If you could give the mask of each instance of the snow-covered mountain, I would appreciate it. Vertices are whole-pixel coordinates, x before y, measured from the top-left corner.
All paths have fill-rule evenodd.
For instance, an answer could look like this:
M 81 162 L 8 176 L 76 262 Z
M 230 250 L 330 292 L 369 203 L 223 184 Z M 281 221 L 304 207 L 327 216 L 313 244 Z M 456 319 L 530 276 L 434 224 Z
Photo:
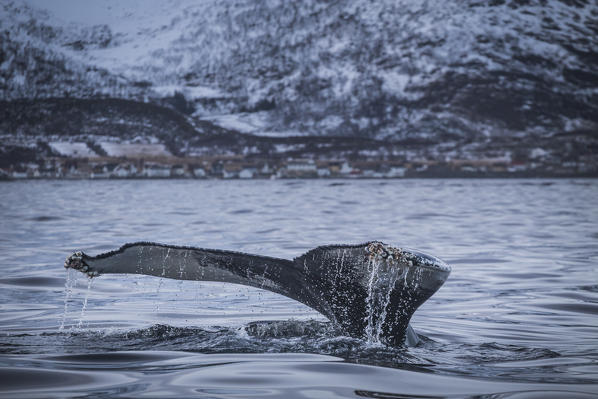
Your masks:
M 455 143 L 452 156 L 460 157 L 470 143 L 490 143 L 515 137 L 532 141 L 567 135 L 576 143 L 583 141 L 596 148 L 598 124 L 598 4 L 587 0 L 340 0 L 336 1 L 238 0 L 234 1 L 146 0 L 82 2 L 75 0 L 18 0 L 0 5 L 0 97 L 6 100 L 51 97 L 112 97 L 157 102 L 183 95 L 182 107 L 198 118 L 242 132 L 264 135 L 298 135 L 353 136 L 390 140 L 424 139 L 429 143 Z

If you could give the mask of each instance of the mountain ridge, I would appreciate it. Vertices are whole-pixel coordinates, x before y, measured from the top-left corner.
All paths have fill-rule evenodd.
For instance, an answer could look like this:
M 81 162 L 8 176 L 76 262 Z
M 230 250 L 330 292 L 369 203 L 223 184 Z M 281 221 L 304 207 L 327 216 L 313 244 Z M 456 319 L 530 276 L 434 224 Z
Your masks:
M 64 12 L 38 0 L 20 0 L 2 5 L 0 95 L 5 100 L 53 98 L 58 97 L 124 99 L 166 106 L 184 113 L 192 125 L 201 123 L 230 132 L 235 130 L 252 135 L 289 136 L 359 137 L 385 141 L 424 140 L 437 148 L 428 152 L 450 158 L 467 157 L 477 153 L 514 157 L 512 146 L 501 145 L 509 140 L 520 143 L 530 156 L 537 142 L 548 143 L 544 149 L 557 158 L 570 158 L 571 151 L 550 145 L 550 138 L 567 137 L 580 156 L 595 156 L 598 122 L 598 5 L 584 0 L 460 2 L 432 0 L 423 2 L 349 0 L 328 2 L 315 0 L 300 2 L 239 0 L 231 3 L 186 1 L 148 2 L 144 12 L 131 13 L 137 3 L 123 4 L 110 0 L 93 4 L 99 16 Z

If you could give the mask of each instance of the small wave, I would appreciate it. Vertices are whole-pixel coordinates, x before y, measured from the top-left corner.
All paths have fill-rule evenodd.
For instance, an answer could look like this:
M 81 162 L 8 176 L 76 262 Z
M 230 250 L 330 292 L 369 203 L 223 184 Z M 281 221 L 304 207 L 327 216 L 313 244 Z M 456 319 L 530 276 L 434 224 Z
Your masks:
M 473 376 L 484 375 L 488 377 L 534 381 L 538 377 L 536 372 L 518 366 L 512 362 L 546 361 L 545 367 L 552 372 L 551 378 L 569 382 L 578 380 L 565 375 L 559 362 L 549 360 L 562 357 L 559 353 L 548 349 L 493 343 L 467 344 L 450 344 L 433 340 L 420 334 L 420 343 L 414 347 L 392 347 L 379 344 L 372 344 L 363 339 L 345 336 L 330 323 L 314 320 L 301 321 L 300 320 L 252 322 L 242 327 L 182 327 L 160 324 L 133 330 L 98 330 L 76 329 L 36 334 L 7 335 L 0 339 L 0 353 L 9 354 L 44 353 L 50 356 L 49 360 L 64 363 L 93 363 L 100 367 L 103 363 L 110 364 L 112 368 L 135 368 L 137 363 L 142 364 L 155 360 L 159 361 L 163 353 L 177 353 L 188 352 L 205 354 L 314 353 L 343 359 L 347 362 L 448 375 Z M 62 355 L 54 356 L 56 347 L 61 347 Z
M 598 294 L 598 284 L 596 285 L 589 285 L 579 286 L 578 288 L 581 290 L 592 292 L 597 292 Z
M 44 360 L 47 360 L 57 362 L 63 362 L 71 364 L 87 364 L 91 363 L 96 364 L 110 364 L 111 368 L 116 364 L 128 366 L 132 363 L 144 363 L 171 359 L 172 356 L 165 353 L 155 352 L 110 352 L 108 353 L 100 353 L 78 354 L 45 357 Z
M 37 277 L 26 277 L 8 278 L 0 279 L 0 284 L 27 287 L 50 287 L 55 288 L 64 286 L 64 279 L 60 278 L 48 277 Z
M 271 321 L 251 322 L 244 328 L 249 336 L 255 337 L 263 339 L 274 338 L 310 337 L 309 338 L 329 336 L 340 335 L 340 331 L 334 328 L 332 324 L 328 322 L 323 322 L 314 320 L 306 321 L 297 321 L 290 320 L 286 321 Z
M 409 362 L 411 357 L 403 347 L 387 347 L 380 344 L 374 345 L 362 339 L 345 336 L 330 323 L 314 320 L 300 321 L 296 320 L 252 322 L 242 327 L 181 327 L 159 324 L 144 328 L 132 330 L 112 329 L 96 330 L 73 328 L 62 331 L 33 334 L 10 335 L 2 338 L 5 344 L 0 351 L 6 353 L 23 353 L 29 347 L 37 353 L 43 352 L 47 348 L 49 354 L 54 347 L 61 347 L 64 353 L 72 353 L 81 354 L 105 351 L 143 351 L 147 350 L 184 351 L 207 353 L 320 353 L 371 364 Z
M 42 222 L 46 222 L 60 220 L 63 218 L 55 216 L 47 215 L 42 215 L 40 216 L 33 217 L 26 219 L 29 221 Z
M 254 210 L 246 208 L 248 209 L 241 209 L 235 210 L 228 212 L 229 214 L 233 215 L 244 214 L 248 214 L 254 212 L 252 211 Z

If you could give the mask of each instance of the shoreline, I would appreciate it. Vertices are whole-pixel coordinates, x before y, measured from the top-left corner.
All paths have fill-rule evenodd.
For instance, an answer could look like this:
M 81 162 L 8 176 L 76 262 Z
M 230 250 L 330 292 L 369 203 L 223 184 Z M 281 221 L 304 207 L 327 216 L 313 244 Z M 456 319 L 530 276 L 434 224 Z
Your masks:
M 0 182 L 41 181 L 142 181 L 159 181 L 174 180 L 185 181 L 189 180 L 202 181 L 250 181 L 254 180 L 263 181 L 275 181 L 279 180 L 284 181 L 315 180 L 331 181 L 340 180 L 344 181 L 365 180 L 387 180 L 391 181 L 398 180 L 477 180 L 520 180 L 567 179 L 598 179 L 598 174 L 582 174 L 568 175 L 558 174 L 531 174 L 527 175 L 519 174 L 515 175 L 511 174 L 490 174 L 473 176 L 455 175 L 448 176 L 434 175 L 419 175 L 399 177 L 364 177 L 366 176 L 352 177 L 339 176 L 331 177 L 263 177 L 245 178 L 235 177 L 231 178 L 215 177 L 183 177 L 179 176 L 167 177 L 145 177 L 141 176 L 123 177 L 113 176 L 115 177 L 23 177 L 25 178 L 0 177 Z

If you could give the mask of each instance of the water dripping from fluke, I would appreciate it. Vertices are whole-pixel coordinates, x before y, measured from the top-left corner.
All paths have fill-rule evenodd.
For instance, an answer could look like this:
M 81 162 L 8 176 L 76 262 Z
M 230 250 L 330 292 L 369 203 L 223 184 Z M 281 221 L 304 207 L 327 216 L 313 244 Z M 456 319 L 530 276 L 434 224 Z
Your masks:
M 371 343 L 375 343 L 376 339 L 373 332 L 374 320 L 375 299 L 374 288 L 375 281 L 377 277 L 379 265 L 378 261 L 370 258 L 368 261 L 368 268 L 370 275 L 368 285 L 368 292 L 366 300 L 367 304 L 365 321 L 367 322 L 365 330 L 367 342 Z
M 81 330 L 83 326 L 83 323 L 87 306 L 88 302 L 88 299 L 90 294 L 93 281 L 93 279 L 89 277 L 85 295 L 82 307 L 77 325 L 77 330 Z
M 73 273 L 73 271 L 69 269 L 66 274 L 64 289 L 65 293 L 64 298 L 63 314 L 61 319 L 61 323 L 59 327 L 59 331 L 63 331 L 64 329 L 68 313 L 68 305 L 70 300 L 71 300 L 73 289 L 76 285 L 77 281 L 77 276 L 79 275 Z
M 184 280 L 213 281 L 240 284 L 268 290 L 298 301 L 321 313 L 348 335 L 358 338 L 366 338 L 368 342 L 399 346 L 407 341 L 416 342 L 416 335 L 409 326 L 409 321 L 416 309 L 440 288 L 450 273 L 450 267 L 439 259 L 416 251 L 393 247 L 376 241 L 357 245 L 331 245 L 318 247 L 292 260 L 228 251 L 142 242 L 125 245 L 119 249 L 92 257 L 78 251 L 67 259 L 64 267 L 76 269 L 92 277 L 104 274 L 143 274 L 159 277 L 157 295 L 162 285 L 162 278 Z M 156 312 L 160 308 L 157 301 Z
M 156 297 L 154 305 L 154 313 L 159 313 L 160 309 L 160 303 L 159 299 L 160 295 L 160 292 L 164 283 L 164 281 L 163 277 L 159 277 L 158 282 L 158 284 L 156 288 Z

